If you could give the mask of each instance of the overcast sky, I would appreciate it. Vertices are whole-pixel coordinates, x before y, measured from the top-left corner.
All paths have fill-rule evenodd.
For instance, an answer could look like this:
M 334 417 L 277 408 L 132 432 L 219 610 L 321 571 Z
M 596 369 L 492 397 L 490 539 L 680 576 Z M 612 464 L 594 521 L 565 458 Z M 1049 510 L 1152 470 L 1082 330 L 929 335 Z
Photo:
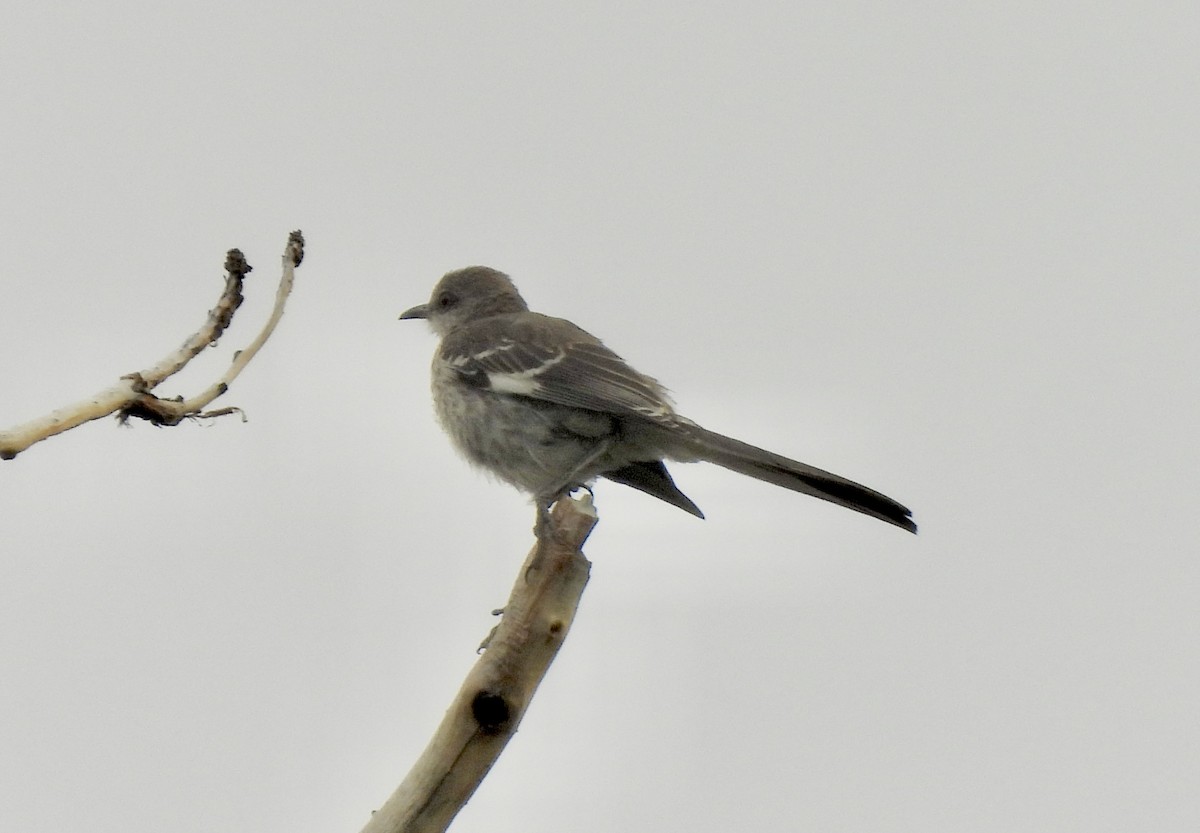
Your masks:
M 511 273 L 533 308 L 571 318 L 673 391 L 681 412 L 712 428 L 861 481 L 912 506 L 921 535 L 708 466 L 675 466 L 676 481 L 709 515 L 705 522 L 615 483 L 596 488 L 600 522 L 586 549 L 595 566 L 573 630 L 514 741 L 453 828 L 457 833 L 649 831 L 1195 831 L 1200 825 L 1197 419 L 1200 15 L 1193 3 L 798 4 L 208 3 L 8 4 L 0 37 L 0 428 L 49 412 L 154 363 L 199 327 L 220 292 L 225 249 L 241 247 L 255 268 L 233 330 L 161 394 L 195 394 L 252 338 L 269 308 L 288 231 L 303 228 L 310 247 L 282 326 L 222 401 L 249 416 L 168 429 L 94 422 L 0 464 L 0 831 L 356 832 L 408 771 L 462 680 L 531 542 L 529 503 L 459 461 L 434 422 L 427 390 L 433 336 L 422 323 L 396 321 L 445 271 L 480 262 Z

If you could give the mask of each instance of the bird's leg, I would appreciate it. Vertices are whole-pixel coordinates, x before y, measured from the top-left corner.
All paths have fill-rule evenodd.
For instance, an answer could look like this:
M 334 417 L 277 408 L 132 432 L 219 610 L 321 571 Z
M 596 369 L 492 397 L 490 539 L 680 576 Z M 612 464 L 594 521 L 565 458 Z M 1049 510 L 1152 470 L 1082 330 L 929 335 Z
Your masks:
M 605 455 L 612 444 L 612 437 L 608 437 L 595 444 L 565 476 L 547 485 L 545 489 L 539 489 L 533 501 L 538 509 L 538 519 L 534 523 L 533 529 L 534 539 L 543 540 L 550 531 L 550 510 L 560 497 L 570 495 L 571 489 L 588 489 L 588 495 L 593 495 L 592 489 L 587 484 L 584 475 L 597 459 Z
M 535 498 L 536 512 L 536 518 L 533 530 L 535 537 L 538 541 L 542 541 L 548 536 L 550 529 L 550 509 L 557 498 L 552 498 L 547 501 L 541 498 Z
M 575 488 L 586 488 L 591 495 L 591 489 L 587 486 L 585 474 L 601 456 L 608 451 L 613 442 L 613 438 L 606 438 L 598 443 L 582 457 L 572 470 L 560 479 L 537 491 L 535 499 L 537 514 L 534 530 L 535 537 L 540 541 L 545 539 L 550 529 L 550 510 L 555 502 Z
M 541 496 L 551 496 L 545 506 L 548 521 L 549 507 L 562 496 L 568 494 L 572 489 L 580 487 L 587 488 L 586 483 L 589 478 L 585 475 L 595 462 L 607 452 L 613 443 L 613 438 L 607 438 L 599 442 L 584 456 L 580 460 L 571 471 L 563 477 L 537 492 Z

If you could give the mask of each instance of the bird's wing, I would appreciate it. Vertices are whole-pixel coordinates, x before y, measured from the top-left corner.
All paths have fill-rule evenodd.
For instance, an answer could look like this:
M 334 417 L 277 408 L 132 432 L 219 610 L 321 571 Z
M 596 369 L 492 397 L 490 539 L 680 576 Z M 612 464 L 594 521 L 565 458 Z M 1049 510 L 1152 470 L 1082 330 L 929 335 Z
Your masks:
M 676 418 L 669 396 L 657 381 L 631 368 L 626 362 L 591 335 L 566 320 L 525 312 L 486 318 L 455 330 L 442 343 L 441 359 L 468 384 L 509 395 L 518 396 L 605 413 L 636 415 L 656 421 L 672 421 Z

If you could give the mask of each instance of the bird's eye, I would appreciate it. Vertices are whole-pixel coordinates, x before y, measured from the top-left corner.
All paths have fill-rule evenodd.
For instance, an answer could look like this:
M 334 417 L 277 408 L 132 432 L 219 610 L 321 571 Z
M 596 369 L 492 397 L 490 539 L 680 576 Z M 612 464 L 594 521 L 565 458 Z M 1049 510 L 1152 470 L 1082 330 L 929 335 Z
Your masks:
M 437 305 L 442 309 L 447 309 L 457 303 L 457 297 L 451 293 L 444 293 L 437 299 Z

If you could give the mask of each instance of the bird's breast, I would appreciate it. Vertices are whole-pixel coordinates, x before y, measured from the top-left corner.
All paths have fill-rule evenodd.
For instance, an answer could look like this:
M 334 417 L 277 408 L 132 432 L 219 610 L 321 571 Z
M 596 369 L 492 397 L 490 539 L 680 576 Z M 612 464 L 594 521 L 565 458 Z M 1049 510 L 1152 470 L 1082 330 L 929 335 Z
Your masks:
M 537 493 L 587 458 L 596 445 L 617 430 L 615 420 L 609 415 L 568 408 L 525 397 L 501 393 L 462 379 L 455 369 L 435 360 L 433 370 L 432 389 L 435 411 L 439 421 L 457 449 L 468 461 L 493 473 L 501 479 L 528 492 Z

